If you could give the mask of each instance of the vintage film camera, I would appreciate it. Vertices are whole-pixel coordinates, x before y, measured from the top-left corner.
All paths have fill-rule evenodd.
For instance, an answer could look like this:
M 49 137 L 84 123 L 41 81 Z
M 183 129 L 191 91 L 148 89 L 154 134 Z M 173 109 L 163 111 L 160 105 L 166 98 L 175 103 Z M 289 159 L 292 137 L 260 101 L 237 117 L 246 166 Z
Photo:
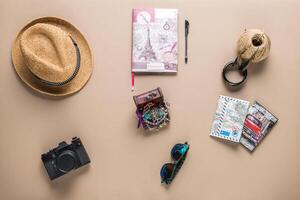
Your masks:
M 90 163 L 90 160 L 88 155 L 80 139 L 81 138 L 73 137 L 71 143 L 72 144 L 68 144 L 64 141 L 59 143 L 57 147 L 53 149 L 46 153 L 42 154 L 41 158 L 48 173 L 50 179 L 52 180 L 57 178 L 65 174 L 74 169 L 76 169 L 89 163 Z
M 139 121 L 137 126 L 143 125 L 144 129 L 149 130 L 157 130 L 165 126 L 169 123 L 170 119 L 170 118 L 167 106 L 164 100 L 164 98 L 161 90 L 158 86 L 158 88 L 139 95 L 133 97 L 135 103 L 137 107 L 136 113 Z

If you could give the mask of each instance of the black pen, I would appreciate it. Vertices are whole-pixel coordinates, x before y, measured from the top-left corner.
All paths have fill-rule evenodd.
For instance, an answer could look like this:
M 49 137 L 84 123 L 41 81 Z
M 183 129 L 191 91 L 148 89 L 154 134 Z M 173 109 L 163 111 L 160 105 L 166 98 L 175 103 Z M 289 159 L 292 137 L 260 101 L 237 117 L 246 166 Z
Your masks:
M 187 20 L 185 20 L 185 62 L 187 65 L 188 59 L 188 49 L 187 51 L 188 47 L 188 41 L 189 27 L 189 21 Z

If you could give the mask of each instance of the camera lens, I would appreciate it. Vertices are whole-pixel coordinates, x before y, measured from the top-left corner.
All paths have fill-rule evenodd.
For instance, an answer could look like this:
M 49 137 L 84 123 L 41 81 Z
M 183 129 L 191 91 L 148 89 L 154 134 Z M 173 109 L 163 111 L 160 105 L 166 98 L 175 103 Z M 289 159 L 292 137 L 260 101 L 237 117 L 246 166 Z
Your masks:
M 74 152 L 67 150 L 62 153 L 57 157 L 56 164 L 57 167 L 61 172 L 66 173 L 73 169 L 75 166 L 76 161 L 75 158 Z

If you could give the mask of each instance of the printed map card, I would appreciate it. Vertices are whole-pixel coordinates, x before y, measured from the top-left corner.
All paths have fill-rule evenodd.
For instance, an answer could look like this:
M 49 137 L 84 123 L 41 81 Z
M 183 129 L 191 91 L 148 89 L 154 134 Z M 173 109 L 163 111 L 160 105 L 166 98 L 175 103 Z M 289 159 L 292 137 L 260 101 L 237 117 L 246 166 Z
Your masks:
M 256 147 L 261 141 L 268 133 L 275 124 L 277 123 L 278 119 L 260 104 L 258 102 L 254 102 L 254 104 L 250 107 L 244 123 L 244 126 L 240 143 L 244 146 L 250 151 L 253 151 Z
M 177 67 L 178 63 L 177 59 L 178 41 L 177 37 L 178 33 L 178 13 L 177 9 L 159 9 L 155 8 L 141 9 L 133 9 L 133 23 L 132 46 L 132 72 L 177 72 Z
M 244 122 L 249 106 L 249 102 L 247 101 L 242 100 L 221 95 L 219 98 L 216 112 L 214 116 L 212 127 L 210 135 L 214 137 L 216 137 L 228 140 L 239 143 L 241 136 Z

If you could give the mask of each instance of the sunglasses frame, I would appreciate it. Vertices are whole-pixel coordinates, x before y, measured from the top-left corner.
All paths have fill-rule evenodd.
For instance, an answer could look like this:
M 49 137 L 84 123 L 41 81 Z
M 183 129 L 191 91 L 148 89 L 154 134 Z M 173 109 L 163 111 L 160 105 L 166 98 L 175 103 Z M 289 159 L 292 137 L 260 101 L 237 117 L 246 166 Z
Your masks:
M 171 152 L 171 156 L 174 161 L 173 163 L 167 163 L 162 166 L 160 174 L 161 176 L 161 183 L 163 183 L 170 184 L 173 180 L 177 174 L 178 172 L 181 168 L 186 158 L 186 156 L 189 150 L 190 145 L 186 142 L 184 143 L 178 143 L 173 146 Z M 178 160 L 175 160 L 172 155 L 172 151 L 175 146 L 178 145 L 178 144 L 187 146 L 186 147 L 186 149 L 184 153 L 182 154 Z M 173 164 L 174 166 L 173 170 L 169 178 L 162 177 L 162 172 L 167 164 Z

